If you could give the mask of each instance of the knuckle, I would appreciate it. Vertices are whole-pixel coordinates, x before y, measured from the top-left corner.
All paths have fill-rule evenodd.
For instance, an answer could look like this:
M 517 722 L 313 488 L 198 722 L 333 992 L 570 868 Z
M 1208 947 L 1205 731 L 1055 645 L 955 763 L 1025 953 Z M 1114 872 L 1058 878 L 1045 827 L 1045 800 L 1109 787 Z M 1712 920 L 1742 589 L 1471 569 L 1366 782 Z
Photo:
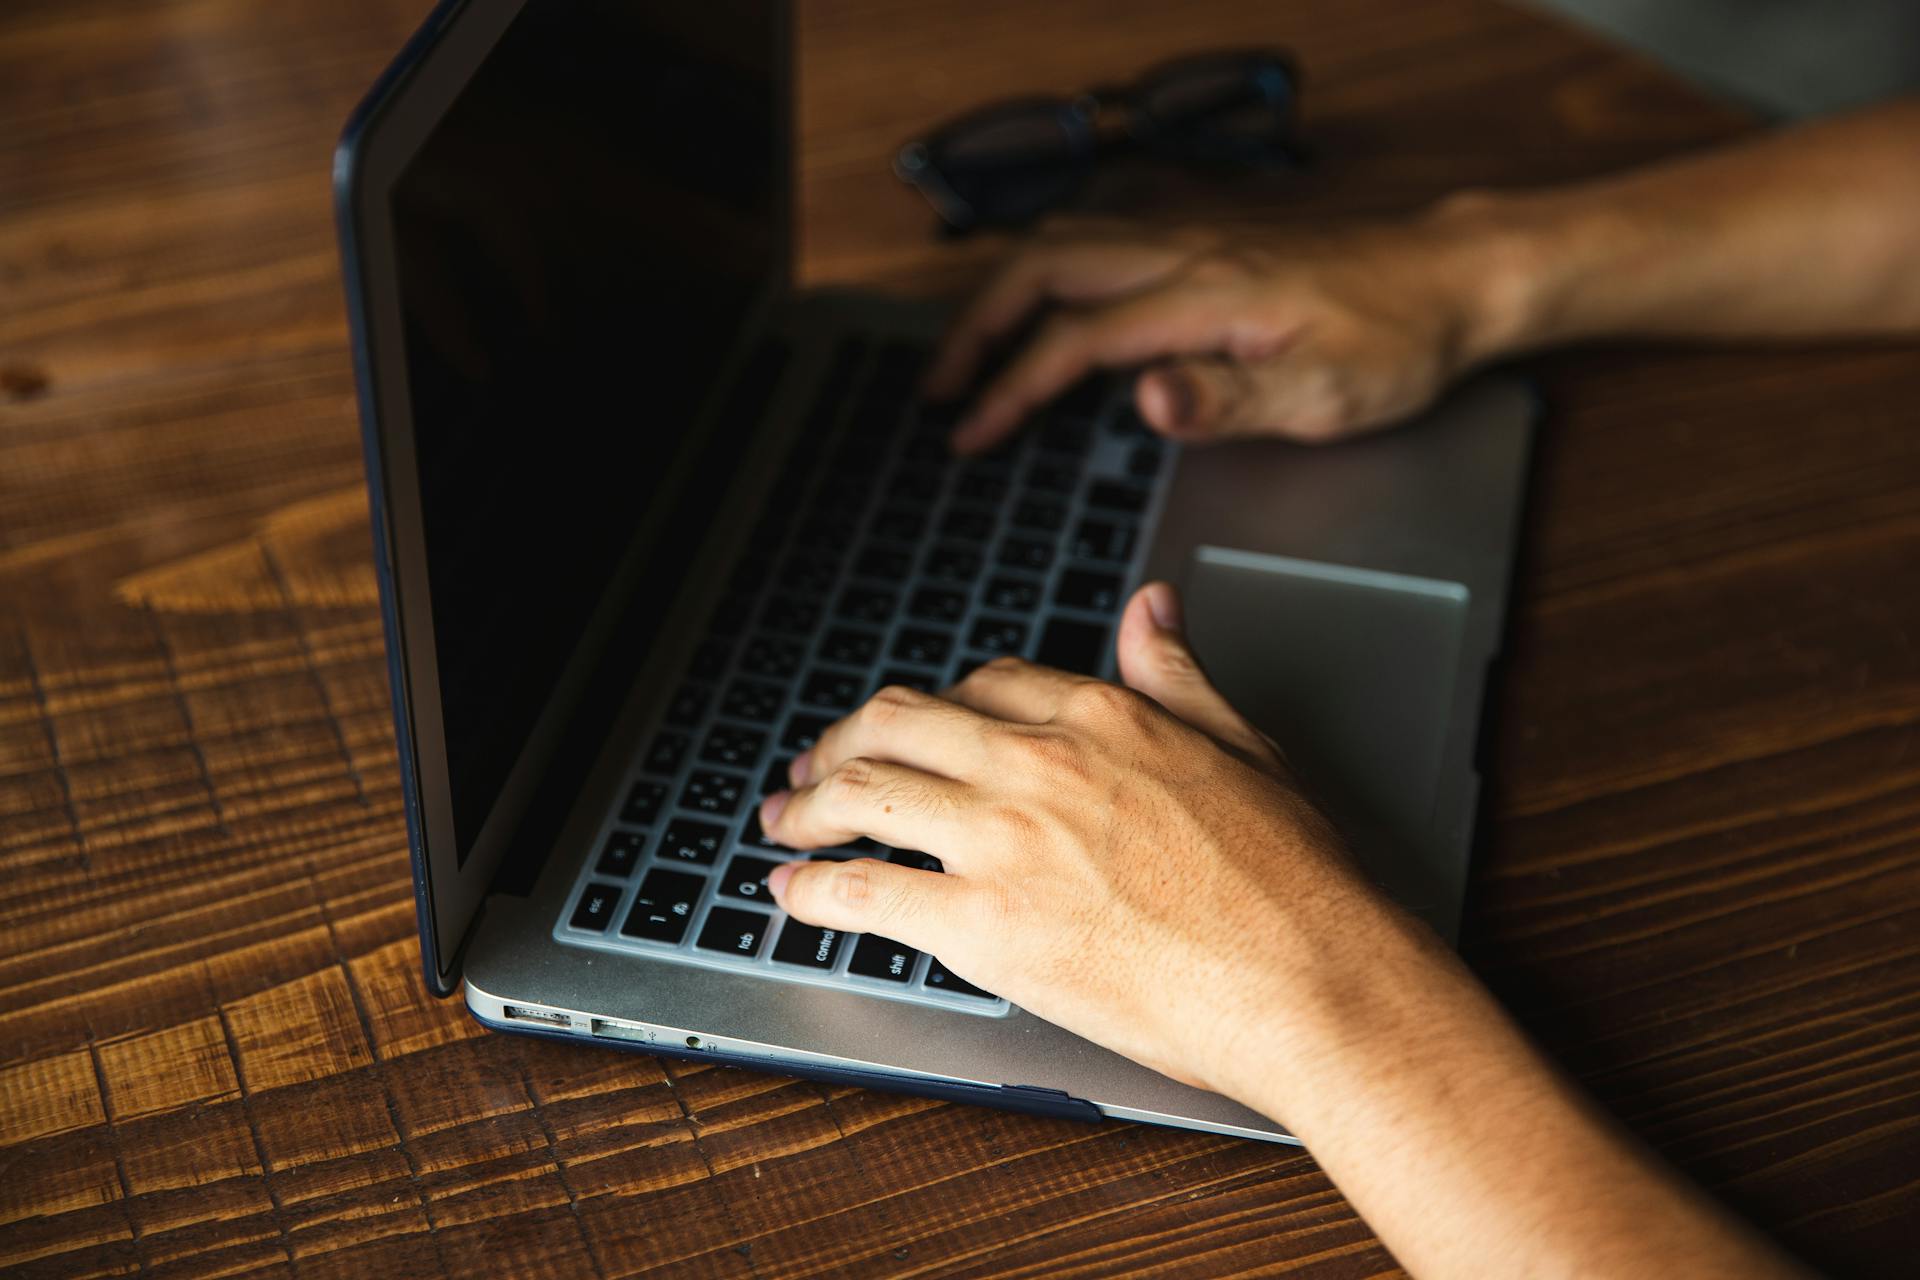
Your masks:
M 850 912 L 863 913 L 871 906 L 876 894 L 875 878 L 871 866 L 862 860 L 836 865 L 828 879 L 828 892 L 834 904 Z
M 876 692 L 855 714 L 854 719 L 865 729 L 879 729 L 895 722 L 903 711 L 911 705 L 910 691 L 898 686 L 888 686 Z
M 1248 252 L 1228 246 L 1214 246 L 1196 255 L 1188 269 L 1188 276 L 1194 283 L 1209 286 L 1232 286 L 1244 283 L 1255 274 L 1255 264 Z
M 823 779 L 820 786 L 822 796 L 830 806 L 843 806 L 864 795 L 871 786 L 875 771 L 874 761 L 865 757 L 855 757 L 843 762 Z
M 1072 688 L 1063 699 L 1064 705 L 1076 715 L 1103 720 L 1122 717 L 1130 713 L 1141 696 L 1126 687 L 1102 681 L 1087 681 Z
M 1013 737 L 1011 741 L 1023 771 L 1056 780 L 1062 778 L 1083 779 L 1090 773 L 1086 749 L 1074 737 L 1058 732 L 1030 731 Z M 1031 819 L 1020 816 L 1030 824 Z

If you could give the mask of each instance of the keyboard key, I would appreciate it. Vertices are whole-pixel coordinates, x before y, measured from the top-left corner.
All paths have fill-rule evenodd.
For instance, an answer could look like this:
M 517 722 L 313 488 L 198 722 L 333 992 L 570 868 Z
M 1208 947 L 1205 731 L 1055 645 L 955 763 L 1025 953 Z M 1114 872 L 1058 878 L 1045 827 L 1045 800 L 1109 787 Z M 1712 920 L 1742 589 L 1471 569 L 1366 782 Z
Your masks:
M 618 819 L 624 824 L 635 826 L 648 826 L 655 820 L 666 797 L 666 785 L 657 782 L 641 781 L 636 783 L 628 793 Z
M 930 504 L 937 496 L 941 481 L 941 471 L 937 466 L 915 465 L 902 465 L 891 474 L 885 483 L 884 490 L 890 497 Z
M 851 587 L 841 593 L 836 612 L 842 617 L 850 620 L 874 623 L 883 623 L 890 620 L 897 607 L 897 596 L 893 591 L 873 588 Z
M 731 642 L 711 636 L 697 648 L 689 665 L 689 674 L 701 680 L 716 680 L 724 674 L 732 652 Z
M 876 688 L 890 686 L 902 686 L 928 693 L 935 692 L 938 687 L 937 677 L 929 673 L 900 668 L 888 668 L 881 673 Z
M 821 644 L 820 655 L 825 661 L 856 666 L 866 666 L 877 657 L 883 637 L 877 632 L 847 627 L 836 627 L 828 631 Z
M 610 836 L 596 867 L 597 873 L 610 876 L 625 877 L 631 873 L 645 849 L 647 838 L 643 833 L 615 831 Z
M 1005 654 L 1018 655 L 1024 647 L 1028 633 L 1026 624 L 1018 621 L 994 618 L 981 618 L 975 623 L 967 642 L 969 647 L 996 655 Z
M 797 713 L 788 720 L 786 728 L 780 739 L 780 745 L 784 748 L 797 752 L 810 749 L 817 741 L 820 735 L 834 722 L 832 717 L 806 713 Z
M 849 962 L 848 972 L 859 976 L 905 984 L 911 980 L 914 968 L 920 954 L 917 950 L 878 935 L 868 934 L 859 937 Z
M 996 1000 L 995 996 L 952 973 L 935 957 L 930 960 L 929 968 L 924 984 L 927 990 L 948 992 L 986 1000 Z
M 763 774 L 760 793 L 762 797 L 789 786 L 788 775 L 794 756 L 776 756 L 769 764 Z
M 684 936 L 705 884 L 703 877 L 671 869 L 655 868 L 644 878 L 634 904 L 620 930 L 623 935 L 668 944 L 678 943 Z
M 1046 499 L 1028 499 L 1017 504 L 1013 516 L 1013 524 L 1022 529 L 1043 532 L 1057 532 L 1063 527 L 1066 519 L 1066 507 L 1059 502 Z
M 694 771 L 682 790 L 679 803 L 682 807 L 713 814 L 727 815 L 735 812 L 745 792 L 746 781 L 736 775 L 711 771 Z
M 761 625 L 768 630 L 800 635 L 810 634 L 819 621 L 820 611 L 818 604 L 811 600 L 787 596 L 774 596 L 768 600 L 760 615 Z
M 658 856 L 663 859 L 702 865 L 711 865 L 724 845 L 727 831 L 723 825 L 678 817 L 669 823 L 658 851 Z
M 936 588 L 923 588 L 913 593 L 906 610 L 909 616 L 920 620 L 951 623 L 958 622 L 965 614 L 967 604 L 966 595 L 958 591 Z
M 819 596 L 831 591 L 837 581 L 839 573 L 839 558 L 825 551 L 802 551 L 789 556 L 782 564 L 778 581 L 780 589 L 805 596 Z
M 995 505 L 1004 500 L 1008 491 L 1008 482 L 1004 475 L 974 470 L 970 470 L 961 476 L 956 485 L 956 495 L 961 499 Z
M 666 708 L 665 719 L 671 723 L 686 726 L 695 725 L 704 717 L 705 709 L 712 696 L 711 688 L 703 685 L 685 684 L 678 689 Z
M 741 669 L 753 675 L 782 679 L 792 676 L 798 669 L 804 654 L 804 645 L 797 641 L 777 637 L 757 636 L 748 642 L 740 661 Z
M 889 862 L 919 870 L 940 873 L 944 873 L 944 867 L 940 860 L 932 855 L 916 850 L 893 849 L 888 856 Z
M 1070 495 L 1077 486 L 1077 470 L 1071 466 L 1055 463 L 1037 463 L 1028 470 L 1026 481 L 1028 488 L 1036 492 L 1058 495 Z
M 941 523 L 941 532 L 943 536 L 963 541 L 984 542 L 992 536 L 996 522 L 996 514 L 988 509 L 964 506 L 954 506 L 948 511 Z
M 763 681 L 738 678 L 730 684 L 721 703 L 722 713 L 731 717 L 761 723 L 769 723 L 785 703 L 786 693 L 784 687 Z
M 986 603 L 993 608 L 1012 611 L 1030 611 L 1038 606 L 1041 594 L 1041 584 L 1036 580 L 1009 575 L 999 575 L 990 580 L 986 590 Z
M 1098 416 L 1107 403 L 1114 383 L 1112 378 L 1097 373 L 1086 376 L 1056 400 L 1051 411 L 1056 417 L 1089 419 Z
M 663 730 L 655 735 L 643 759 L 643 768 L 648 772 L 666 775 L 671 775 L 677 772 L 690 746 L 688 735 L 671 730 Z
M 979 552 L 971 548 L 959 546 L 936 546 L 929 552 L 923 570 L 929 578 L 945 582 L 970 583 L 977 577 L 982 567 L 982 558 Z
M 952 459 L 951 450 L 944 437 L 937 434 L 917 433 L 908 439 L 902 449 L 903 462 L 920 466 L 937 466 Z
M 748 819 L 740 838 L 740 844 L 749 847 L 771 849 L 782 849 L 786 848 L 765 834 L 760 822 L 758 806 L 750 808 Z
M 1101 480 L 1095 481 L 1088 487 L 1087 502 L 1089 506 L 1124 513 L 1136 514 L 1144 510 L 1148 496 L 1148 489 L 1118 482 Z
M 915 542 L 925 535 L 926 523 L 925 510 L 895 506 L 881 509 L 875 516 L 870 531 L 875 536 L 901 542 Z
M 1165 454 L 1164 446 L 1156 439 L 1149 438 L 1141 441 L 1130 451 L 1127 463 L 1127 472 L 1137 479 L 1149 480 L 1157 475 L 1163 463 Z
M 719 882 L 718 892 L 735 897 L 771 901 L 771 893 L 767 886 L 767 878 L 779 863 L 771 860 L 748 855 L 735 855 L 729 863 L 725 874 Z
M 594 882 L 586 886 L 569 920 L 569 926 L 574 929 L 603 932 L 611 919 L 622 891 L 619 886 Z
M 1091 424 L 1084 420 L 1056 415 L 1050 415 L 1050 420 L 1041 427 L 1037 434 L 1038 448 L 1055 453 L 1077 455 L 1085 452 L 1092 442 Z
M 715 907 L 710 911 L 696 944 L 703 949 L 750 958 L 758 954 L 769 918 L 766 914 L 727 907 Z
M 771 958 L 778 962 L 802 966 L 818 970 L 829 970 L 833 967 L 843 934 L 836 930 L 804 924 L 798 920 L 788 918 Z
M 710 730 L 703 744 L 700 758 L 705 762 L 741 768 L 752 766 L 765 743 L 767 735 L 761 731 L 731 726 L 721 725 Z
M 1008 538 L 1001 543 L 998 555 L 998 562 L 1005 566 L 1038 571 L 1045 571 L 1052 564 L 1053 550 L 1051 543 L 1029 538 Z
M 852 707 L 858 700 L 866 681 L 865 676 L 820 668 L 816 668 L 808 675 L 801 688 L 800 701 L 807 704 L 844 710 Z
M 951 650 L 952 638 L 949 633 L 918 627 L 904 627 L 898 632 L 891 653 L 893 659 L 918 664 L 935 665 L 945 662 Z
M 1073 536 L 1072 554 L 1078 558 L 1097 559 L 1125 562 L 1130 558 L 1135 544 L 1136 531 L 1132 525 L 1117 524 L 1099 520 L 1087 519 L 1081 521 Z
M 1064 618 L 1052 618 L 1045 626 L 1035 659 L 1040 664 L 1082 674 L 1092 674 L 1096 672 L 1105 656 L 1108 645 L 1108 634 L 1106 626 Z
M 1071 569 L 1062 574 L 1055 596 L 1056 603 L 1071 607 L 1105 611 L 1112 611 L 1119 606 L 1122 581 L 1119 575 L 1092 570 Z
M 869 546 L 861 551 L 854 564 L 854 573 L 859 576 L 896 583 L 905 578 L 911 570 L 912 556 L 910 552 L 902 549 L 880 546 Z

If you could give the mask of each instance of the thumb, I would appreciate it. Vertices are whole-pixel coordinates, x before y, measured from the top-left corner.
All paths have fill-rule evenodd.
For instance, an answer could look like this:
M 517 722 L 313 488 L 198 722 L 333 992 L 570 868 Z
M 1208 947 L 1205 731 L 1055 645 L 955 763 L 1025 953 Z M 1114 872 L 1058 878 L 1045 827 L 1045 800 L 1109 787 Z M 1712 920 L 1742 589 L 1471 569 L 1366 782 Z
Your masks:
M 1124 683 L 1154 699 L 1177 717 L 1230 747 L 1246 752 L 1262 765 L 1278 765 L 1283 761 L 1275 745 L 1242 717 L 1208 680 L 1185 638 L 1182 606 L 1176 591 L 1168 582 L 1150 582 L 1133 595 L 1122 617 L 1118 643 L 1119 670 Z

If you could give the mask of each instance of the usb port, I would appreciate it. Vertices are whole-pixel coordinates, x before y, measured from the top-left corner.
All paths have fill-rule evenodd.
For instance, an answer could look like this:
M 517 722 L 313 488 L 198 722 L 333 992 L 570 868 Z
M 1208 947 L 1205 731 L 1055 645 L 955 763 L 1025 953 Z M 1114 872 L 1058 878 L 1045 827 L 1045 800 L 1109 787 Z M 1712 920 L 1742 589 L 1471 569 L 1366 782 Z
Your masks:
M 519 1021 L 563 1028 L 570 1027 L 570 1016 L 562 1012 L 522 1007 L 509 1004 L 503 1007 L 504 1017 L 510 1021 Z

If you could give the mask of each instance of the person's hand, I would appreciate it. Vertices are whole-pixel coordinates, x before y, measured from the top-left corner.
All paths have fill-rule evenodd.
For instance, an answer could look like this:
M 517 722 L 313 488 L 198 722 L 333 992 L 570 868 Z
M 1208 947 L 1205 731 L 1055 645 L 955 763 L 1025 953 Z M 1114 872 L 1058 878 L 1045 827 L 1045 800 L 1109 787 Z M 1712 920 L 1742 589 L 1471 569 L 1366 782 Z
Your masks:
M 875 933 L 934 954 L 957 974 L 1044 1017 L 1184 1081 L 1230 1092 L 1220 1064 L 1256 1056 L 1229 1052 L 1234 1035 L 1286 1019 L 1291 982 L 1325 962 L 1343 962 L 1337 934 L 1359 914 L 1387 910 L 1349 865 L 1331 828 L 1294 788 L 1279 749 L 1229 706 L 1202 674 L 1180 631 L 1178 599 L 1170 586 L 1155 582 L 1136 594 L 1123 618 L 1118 644 L 1124 687 L 1005 658 L 988 663 L 942 697 L 891 687 L 830 728 L 792 768 L 794 786 L 763 801 L 763 827 L 776 840 L 801 849 L 838 845 L 860 836 L 939 857 L 945 874 L 870 859 L 787 864 L 769 879 L 777 903 L 801 921 L 850 932 Z
M 952 445 L 963 454 L 985 449 L 1012 431 L 1029 413 L 1094 369 L 1149 365 L 1136 384 L 1136 408 L 1154 430 L 1188 443 L 1257 433 L 1317 443 L 1393 423 L 1418 411 L 1467 366 L 1491 353 L 1481 296 L 1489 275 L 1475 258 L 1487 248 L 1453 206 L 1406 222 L 1319 233 L 1230 234 L 1216 230 L 1161 231 L 1080 223 L 1039 234 L 1007 262 L 954 321 L 922 388 L 933 400 L 958 398 L 992 352 L 1047 312 L 1003 370 L 983 387 L 955 428 Z

